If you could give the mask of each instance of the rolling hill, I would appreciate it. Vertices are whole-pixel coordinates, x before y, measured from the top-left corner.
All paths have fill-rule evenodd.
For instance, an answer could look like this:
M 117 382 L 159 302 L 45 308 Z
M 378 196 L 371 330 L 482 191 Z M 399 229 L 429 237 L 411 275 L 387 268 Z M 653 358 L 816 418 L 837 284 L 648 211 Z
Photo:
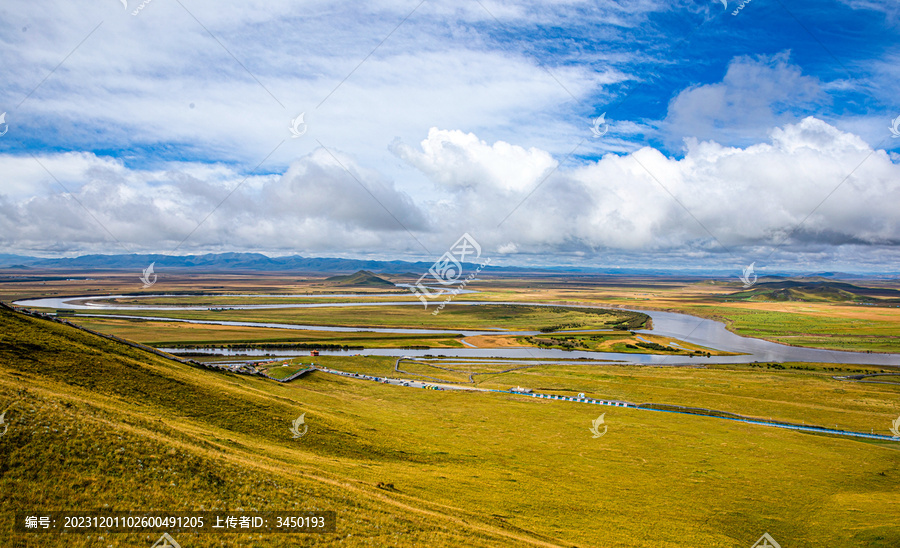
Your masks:
M 327 278 L 323 281 L 332 285 L 347 287 L 373 287 L 396 288 L 395 284 L 376 275 L 370 271 L 360 270 L 353 274 L 349 275 L 338 275 Z
M 27 510 L 140 510 L 195 511 L 216 509 L 239 510 L 338 510 L 338 533 L 314 535 L 275 534 L 265 538 L 228 534 L 227 545 L 266 548 L 304 545 L 347 546 L 349 539 L 390 546 L 459 545 L 493 546 L 520 536 L 487 525 L 469 526 L 458 521 L 466 512 L 447 518 L 427 504 L 411 506 L 404 496 L 389 501 L 375 483 L 367 484 L 351 475 L 341 476 L 324 470 L 321 463 L 355 459 L 371 462 L 430 459 L 414 449 L 402 454 L 385 449 L 355 429 L 339 402 L 344 398 L 326 379 L 310 379 L 303 388 L 280 385 L 261 379 L 199 369 L 57 323 L 0 309 L 0 408 L 8 428 L 0 442 L 0 546 L 37 546 L 35 538 L 27 542 L 12 531 L 12 513 Z M 87 535 L 42 535 L 39 546 L 94 546 Z M 106 537 L 102 546 L 150 546 L 154 538 L 119 533 Z M 292 419 L 305 412 L 313 430 L 301 443 L 292 439 L 289 428 Z M 185 547 L 221 546 L 222 537 L 182 534 L 177 539 Z
M 748 289 L 726 295 L 724 299 L 732 300 L 737 299 L 755 301 L 795 301 L 818 302 L 855 302 L 860 303 L 891 302 L 900 302 L 900 291 L 891 289 L 864 287 L 852 284 L 827 280 L 787 280 L 774 282 L 762 282 Z

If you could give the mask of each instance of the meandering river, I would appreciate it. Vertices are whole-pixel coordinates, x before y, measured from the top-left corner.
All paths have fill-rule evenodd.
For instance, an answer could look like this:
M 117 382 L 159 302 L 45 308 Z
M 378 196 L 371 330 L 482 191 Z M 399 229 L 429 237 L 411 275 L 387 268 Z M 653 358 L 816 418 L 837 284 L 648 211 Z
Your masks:
M 627 309 L 648 314 L 653 320 L 652 329 L 636 332 L 667 336 L 714 349 L 744 354 L 737 356 L 721 356 L 710 358 L 640 354 L 606 353 L 533 348 L 448 348 L 421 350 L 370 348 L 348 351 L 321 351 L 322 354 L 360 354 L 394 356 L 419 356 L 440 354 L 445 356 L 478 358 L 599 359 L 648 364 L 730 363 L 769 362 L 814 362 L 900 366 L 900 355 L 850 352 L 794 347 L 738 335 L 727 330 L 721 322 L 679 313 L 634 309 Z M 212 307 L 206 306 L 121 305 L 101 301 L 120 299 L 172 297 L 177 295 L 143 294 L 44 298 L 16 301 L 15 305 L 33 308 L 49 308 L 85 311 L 204 311 Z M 298 325 L 278 323 L 206 320 L 102 314 L 102 316 L 204 324 L 321 331 L 395 333 L 415 334 L 446 333 L 461 334 L 466 337 L 487 334 L 537 335 L 536 331 L 416 329 Z M 384 301 L 379 302 L 307 303 L 272 303 L 268 304 L 224 305 L 228 310 L 257 310 L 261 309 L 371 306 L 423 306 L 419 301 Z M 216 295 L 222 297 L 348 298 L 393 297 L 398 293 L 382 294 L 300 295 Z M 476 306 L 490 304 L 584 308 L 605 308 L 597 306 L 517 302 L 453 301 L 454 305 Z M 265 355 L 298 355 L 297 351 L 262 350 L 258 351 L 233 351 L 232 354 Z M 217 348 L 216 353 L 228 353 Z

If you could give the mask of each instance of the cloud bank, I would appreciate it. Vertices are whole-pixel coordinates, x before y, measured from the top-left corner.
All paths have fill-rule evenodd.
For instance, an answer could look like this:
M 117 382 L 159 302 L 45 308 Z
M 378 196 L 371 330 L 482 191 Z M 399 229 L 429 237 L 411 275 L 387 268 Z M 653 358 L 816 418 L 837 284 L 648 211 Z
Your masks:
M 362 167 L 349 155 L 320 148 L 294 162 L 284 174 L 244 178 L 223 165 L 174 164 L 163 170 L 145 171 L 128 169 L 119 161 L 90 154 L 58 154 L 37 158 L 3 157 L 0 162 L 14 168 L 18 182 L 0 195 L 1 245 L 14 250 L 52 252 L 74 244 L 82 251 L 109 249 L 114 238 L 130 251 L 167 252 L 182 242 L 180 252 L 203 249 L 258 250 L 306 254 L 347 253 L 426 257 L 438 254 L 464 232 L 472 234 L 489 253 L 551 264 L 578 257 L 594 263 L 638 253 L 676 262 L 692 258 L 734 262 L 767 256 L 787 264 L 846 253 L 893 253 L 900 240 L 900 221 L 894 204 L 900 203 L 900 168 L 884 150 L 874 150 L 860 138 L 812 117 L 771 130 L 768 141 L 741 148 L 688 139 L 683 158 L 672 158 L 651 147 L 574 166 L 561 165 L 548 152 L 500 141 L 489 143 L 468 132 L 433 128 L 419 144 L 393 143 L 392 153 L 425 176 L 432 187 L 424 190 L 435 199 L 421 200 L 409 195 L 378 171 Z M 40 164 L 56 173 L 68 191 L 64 194 Z
M 763 258 L 784 264 L 868 264 L 889 269 L 897 258 L 898 227 L 888 204 L 897 203 L 897 146 L 887 127 L 895 116 L 900 47 L 895 3 L 879 0 L 846 0 L 826 5 L 796 5 L 789 14 L 779 5 L 751 2 L 734 17 L 717 2 L 642 0 L 483 1 L 466 4 L 380 0 L 363 5 L 345 1 L 151 2 L 135 15 L 115 0 L 88 3 L 7 1 L 1 8 L 0 110 L 9 125 L 0 142 L 0 240 L 1 251 L 40 254 L 139 251 L 179 253 L 234 250 L 396 258 L 437 257 L 464 232 L 472 233 L 500 263 L 674 264 L 748 263 Z M 308 132 L 294 140 L 288 123 L 303 112 Z M 593 138 L 590 123 L 605 112 L 610 132 Z

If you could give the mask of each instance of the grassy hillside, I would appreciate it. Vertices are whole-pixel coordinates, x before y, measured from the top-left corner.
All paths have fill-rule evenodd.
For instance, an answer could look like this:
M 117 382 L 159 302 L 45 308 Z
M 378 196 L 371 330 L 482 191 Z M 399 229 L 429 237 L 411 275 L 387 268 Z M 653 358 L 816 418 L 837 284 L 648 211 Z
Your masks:
M 192 368 L 60 325 L 0 310 L 0 406 L 11 406 L 6 414 L 7 434 L 0 438 L 0 545 L 9 546 L 13 512 L 27 509 L 206 510 L 212 509 L 281 510 L 338 510 L 338 534 L 313 536 L 277 535 L 255 540 L 239 535 L 180 540 L 183 546 L 239 546 L 347 545 L 346 540 L 355 536 L 364 544 L 405 546 L 468 543 L 494 545 L 507 536 L 489 527 L 464 527 L 455 519 L 441 516 L 426 506 L 407 508 L 401 495 L 391 502 L 376 487 L 353 476 L 328 474 L 319 466 L 324 460 L 381 462 L 406 458 L 353 432 L 325 382 L 314 380 L 303 391 L 259 379 L 241 378 Z M 96 539 L 72 535 L 64 537 L 39 537 L 27 546 L 96 546 Z M 306 410 L 314 431 L 300 441 L 293 440 L 288 429 L 291 420 Z M 115 535 L 104 540 L 104 546 L 144 546 L 144 535 Z M 303 402 L 315 392 L 316 405 Z
M 289 385 L 193 368 L 57 324 L 0 311 L 0 409 L 12 404 L 5 416 L 10 430 L 0 438 L 0 546 L 12 545 L 10 513 L 27 508 L 200 510 L 214 508 L 269 510 L 335 510 L 339 518 L 335 535 L 250 537 L 206 535 L 176 537 L 183 547 L 242 546 L 460 546 L 749 547 L 766 530 L 785 547 L 855 546 L 884 547 L 900 545 L 900 452 L 896 444 L 866 442 L 803 434 L 700 417 L 542 401 L 504 394 L 439 392 L 401 388 L 313 373 Z M 150 546 L 154 537 L 118 534 L 102 539 L 79 535 L 41 537 L 27 546 Z M 689 371 L 681 370 L 666 397 L 670 402 L 693 392 Z M 290 421 L 305 411 L 310 433 L 300 440 L 291 439 Z M 603 410 L 609 430 L 603 438 L 593 439 L 587 427 Z M 853 395 L 883 407 L 884 392 L 865 393 L 865 385 L 852 385 Z M 740 394 L 743 403 L 765 409 L 765 390 Z M 619 368 L 629 390 L 639 390 L 643 381 Z M 615 389 L 619 380 L 603 374 L 597 390 Z M 779 392 L 791 392 L 792 375 L 776 377 Z M 804 390 L 793 390 L 794 401 L 804 401 Z M 393 492 L 377 488 L 378 482 L 394 484 Z M 542 379 L 524 372 L 531 387 Z
M 378 276 L 371 272 L 365 270 L 361 270 L 351 275 L 339 275 L 326 278 L 325 282 L 335 286 L 358 287 L 375 287 L 396 288 L 395 284 Z
M 727 295 L 725 299 L 741 299 L 753 301 L 765 300 L 780 301 L 871 303 L 880 301 L 891 302 L 900 302 L 900 291 L 882 288 L 867 288 L 848 283 L 829 281 L 798 281 L 790 280 L 786 281 L 760 283 L 749 289 Z

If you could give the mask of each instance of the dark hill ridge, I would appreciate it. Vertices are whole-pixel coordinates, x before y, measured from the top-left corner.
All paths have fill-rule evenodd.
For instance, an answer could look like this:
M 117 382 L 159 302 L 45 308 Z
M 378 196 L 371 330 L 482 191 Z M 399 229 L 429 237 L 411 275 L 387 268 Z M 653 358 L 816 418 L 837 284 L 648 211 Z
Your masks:
M 378 276 L 371 272 L 366 270 L 362 270 L 350 275 L 339 275 L 326 278 L 325 281 L 334 285 L 344 286 L 365 287 L 377 287 L 394 288 L 395 284 Z
M 791 301 L 860 302 L 874 302 L 883 300 L 900 302 L 900 291 L 891 289 L 864 287 L 848 283 L 832 281 L 810 281 L 787 280 L 783 281 L 760 283 L 749 289 L 726 295 L 730 299 Z

